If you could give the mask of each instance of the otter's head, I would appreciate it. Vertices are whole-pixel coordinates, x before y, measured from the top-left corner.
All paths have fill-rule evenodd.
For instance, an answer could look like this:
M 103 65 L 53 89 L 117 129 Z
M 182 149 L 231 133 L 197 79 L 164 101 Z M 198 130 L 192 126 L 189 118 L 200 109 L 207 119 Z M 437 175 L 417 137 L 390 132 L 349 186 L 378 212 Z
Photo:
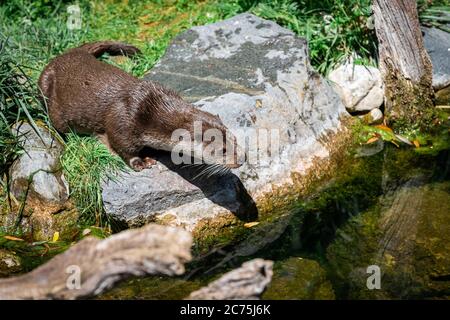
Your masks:
M 173 131 L 171 139 L 174 143 L 172 147 L 172 158 L 177 158 L 182 154 L 187 156 L 183 159 L 188 162 L 193 160 L 197 163 L 201 162 L 212 165 L 218 165 L 225 168 L 236 168 L 241 166 L 245 161 L 245 152 L 238 144 L 235 136 L 223 123 L 219 117 L 192 107 L 188 113 L 183 112 L 185 121 L 181 126 Z
M 203 163 L 215 166 L 218 170 L 239 167 L 244 163 L 246 158 L 244 150 L 237 144 L 237 140 L 230 130 L 226 127 L 218 116 L 198 109 L 185 101 L 174 92 L 157 84 L 146 82 L 144 86 L 151 87 L 145 92 L 151 92 L 143 99 L 141 111 L 138 115 L 146 144 L 150 147 L 171 152 L 173 162 L 177 164 L 199 164 Z

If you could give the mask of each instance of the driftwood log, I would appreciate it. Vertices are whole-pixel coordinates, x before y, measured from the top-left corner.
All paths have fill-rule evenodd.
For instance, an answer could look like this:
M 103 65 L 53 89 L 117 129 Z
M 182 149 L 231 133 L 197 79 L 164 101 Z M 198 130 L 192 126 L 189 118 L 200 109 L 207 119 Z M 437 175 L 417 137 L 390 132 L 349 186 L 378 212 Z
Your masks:
M 181 229 L 150 224 L 139 229 L 127 230 L 103 240 L 90 237 L 81 241 L 63 253 L 55 257 L 47 263 L 24 275 L 0 280 L 0 299 L 77 299 L 90 297 L 101 293 L 110 288 L 117 282 L 130 276 L 137 276 L 161 274 L 170 276 L 183 274 L 185 270 L 183 264 L 191 260 L 192 235 L 186 231 Z
M 272 279 L 273 271 L 273 262 L 271 261 L 260 259 L 254 259 L 243 264 L 240 268 L 230 271 L 217 280 L 205 287 L 191 293 L 186 299 L 189 300 L 228 300 L 251 299 L 259 299 L 262 294 Z
M 385 99 L 386 115 L 390 123 L 402 119 L 408 123 L 412 124 L 426 119 L 433 107 L 432 65 L 427 52 L 424 47 L 418 16 L 416 0 L 373 0 L 373 8 L 375 23 L 375 27 L 379 45 L 379 63 L 385 86 Z

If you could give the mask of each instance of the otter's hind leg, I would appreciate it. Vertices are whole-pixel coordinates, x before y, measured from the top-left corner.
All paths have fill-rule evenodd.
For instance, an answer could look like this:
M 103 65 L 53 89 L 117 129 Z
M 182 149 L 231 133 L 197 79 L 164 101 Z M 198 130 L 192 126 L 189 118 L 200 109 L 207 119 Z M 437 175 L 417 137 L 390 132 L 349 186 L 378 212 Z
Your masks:
M 69 126 L 65 118 L 63 113 L 65 108 L 59 104 L 55 90 L 55 78 L 54 71 L 50 65 L 42 73 L 38 81 L 39 95 L 41 102 L 45 107 L 50 119 L 53 126 L 58 132 L 63 133 L 68 133 L 70 130 Z
M 101 134 L 97 133 L 96 135 L 95 133 L 96 138 L 103 144 L 106 146 L 110 153 L 114 155 L 119 156 L 117 152 L 114 151 L 109 142 L 108 138 L 106 134 Z

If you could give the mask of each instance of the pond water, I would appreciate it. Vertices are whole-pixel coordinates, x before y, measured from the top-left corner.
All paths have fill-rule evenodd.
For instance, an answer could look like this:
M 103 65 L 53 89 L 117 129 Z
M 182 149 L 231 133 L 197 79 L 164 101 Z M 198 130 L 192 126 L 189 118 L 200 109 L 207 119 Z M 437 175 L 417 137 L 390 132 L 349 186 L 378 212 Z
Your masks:
M 185 276 L 176 278 L 154 277 L 128 280 L 109 292 L 98 298 L 103 299 L 181 299 L 245 261 L 257 257 L 273 260 L 275 264 L 273 281 L 262 299 L 369 299 L 450 298 L 450 153 L 448 147 L 419 153 L 412 147 L 399 147 L 380 141 L 350 154 L 332 180 L 328 181 L 306 198 L 298 202 L 287 212 L 277 214 L 277 218 L 270 222 L 270 233 L 257 235 L 255 239 L 246 238 L 242 242 L 213 253 L 206 258 L 198 258 L 189 264 Z M 374 265 L 380 268 L 380 288 L 368 289 L 368 267 Z M 254 241 L 259 241 L 259 249 L 255 252 L 249 249 Z

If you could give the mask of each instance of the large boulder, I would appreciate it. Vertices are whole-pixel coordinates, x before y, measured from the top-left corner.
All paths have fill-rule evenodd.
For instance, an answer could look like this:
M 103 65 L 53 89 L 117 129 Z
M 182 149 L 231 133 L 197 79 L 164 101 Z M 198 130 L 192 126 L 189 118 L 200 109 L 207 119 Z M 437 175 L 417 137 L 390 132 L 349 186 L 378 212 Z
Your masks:
M 13 133 L 18 136 L 23 146 L 24 152 L 13 164 L 10 169 L 11 191 L 13 197 L 12 208 L 0 213 L 0 225 L 8 229 L 20 225 L 23 232 L 31 234 L 32 238 L 37 241 L 44 240 L 51 240 L 55 232 L 59 232 L 62 238 L 69 237 L 73 232 L 77 221 L 78 215 L 73 205 L 69 199 L 69 189 L 61 168 L 60 158 L 63 147 L 54 134 L 43 125 L 32 126 L 26 122 L 20 122 L 13 126 Z
M 129 226 L 137 226 L 150 221 L 159 221 L 166 224 L 182 226 L 190 231 L 212 229 L 232 226 L 242 220 L 253 220 L 290 203 L 292 198 L 308 190 L 314 180 L 329 173 L 333 167 L 333 161 L 345 145 L 349 136 L 345 124 L 348 115 L 340 99 L 330 86 L 310 65 L 307 42 L 292 32 L 270 21 L 245 13 L 218 23 L 193 28 L 179 35 L 173 40 L 164 56 L 145 78 L 162 84 L 177 91 L 187 100 L 200 109 L 218 115 L 241 142 L 259 130 L 259 141 L 263 141 L 265 131 L 273 135 L 275 149 L 270 155 L 262 146 L 250 143 L 249 161 L 241 167 L 224 176 L 196 178 L 198 171 L 173 165 L 168 155 L 158 155 L 158 165 L 137 173 L 124 173 L 114 179 L 103 182 L 103 200 L 106 212 L 112 218 Z M 259 159 L 253 158 L 259 152 Z
M 424 45 L 430 56 L 433 67 L 433 86 L 436 92 L 436 99 L 437 104 L 450 104 L 450 33 L 444 31 L 437 28 L 432 28 L 422 27 L 424 38 Z

